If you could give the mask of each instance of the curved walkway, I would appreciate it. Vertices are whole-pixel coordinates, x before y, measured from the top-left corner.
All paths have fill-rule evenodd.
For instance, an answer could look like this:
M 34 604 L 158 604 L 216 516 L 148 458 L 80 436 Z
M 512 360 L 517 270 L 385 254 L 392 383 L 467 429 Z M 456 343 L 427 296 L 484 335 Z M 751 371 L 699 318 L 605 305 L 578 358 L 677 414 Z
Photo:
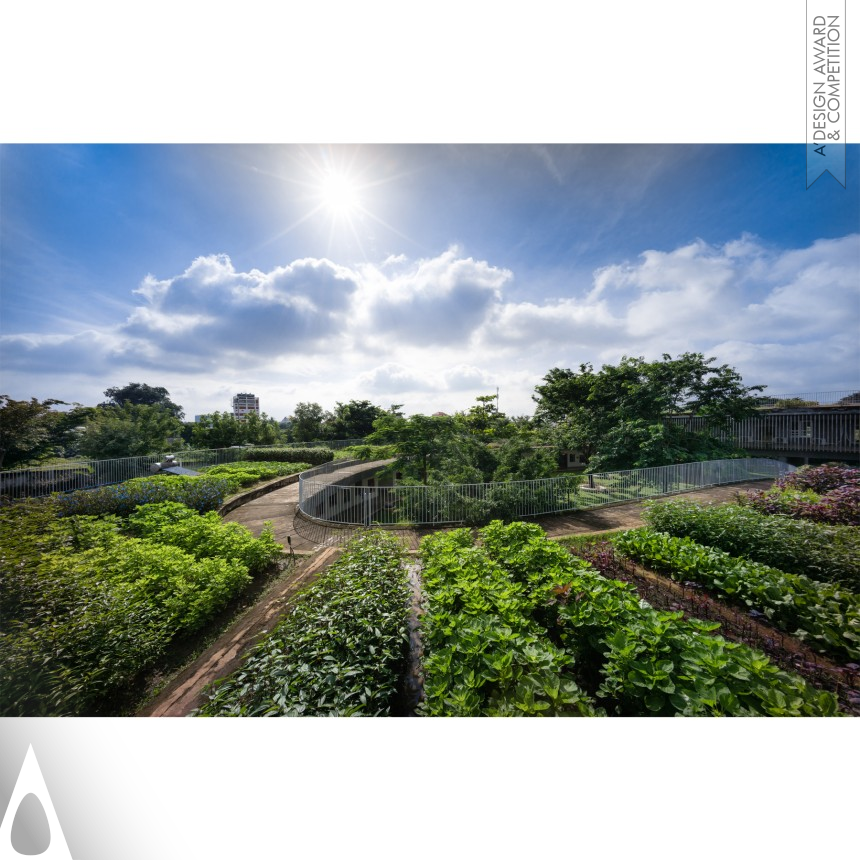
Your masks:
M 240 666 L 243 656 L 260 636 L 273 626 L 296 593 L 314 580 L 320 571 L 332 563 L 339 555 L 338 546 L 350 537 L 356 529 L 327 527 L 309 521 L 298 514 L 298 484 L 294 483 L 248 502 L 225 515 L 223 520 L 241 523 L 258 536 L 266 520 L 272 521 L 276 540 L 287 546 L 288 536 L 294 551 L 310 557 L 300 559 L 267 589 L 255 606 L 242 615 L 211 647 L 170 681 L 159 695 L 139 712 L 138 716 L 186 716 L 203 702 L 202 691 L 211 682 L 227 675 Z M 643 501 L 622 503 L 602 508 L 544 517 L 535 520 L 553 537 L 602 532 L 642 525 Z M 772 479 L 710 488 L 681 494 L 684 499 L 699 502 L 721 503 L 733 501 L 739 491 L 750 489 L 763 489 L 772 485 Z M 404 539 L 409 549 L 415 551 L 421 538 L 436 529 L 390 530 Z M 339 471 L 332 477 L 344 477 Z

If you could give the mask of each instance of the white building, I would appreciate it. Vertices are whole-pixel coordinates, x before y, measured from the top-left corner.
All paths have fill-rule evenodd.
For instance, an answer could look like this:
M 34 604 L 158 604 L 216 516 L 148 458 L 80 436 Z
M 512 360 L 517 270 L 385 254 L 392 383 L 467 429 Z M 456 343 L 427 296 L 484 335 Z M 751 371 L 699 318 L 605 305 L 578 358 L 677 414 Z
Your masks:
M 260 414 L 259 398 L 253 394 L 249 393 L 241 393 L 234 395 L 232 400 L 233 414 L 235 418 L 240 419 L 251 413 Z

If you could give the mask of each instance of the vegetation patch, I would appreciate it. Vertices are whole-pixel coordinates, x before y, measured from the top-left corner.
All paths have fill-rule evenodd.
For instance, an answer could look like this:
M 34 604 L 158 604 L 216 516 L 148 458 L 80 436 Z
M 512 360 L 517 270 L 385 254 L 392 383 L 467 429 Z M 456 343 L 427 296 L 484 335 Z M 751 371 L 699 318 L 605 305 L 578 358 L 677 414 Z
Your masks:
M 632 585 L 607 579 L 549 539 L 537 525 L 493 523 L 481 531 L 481 547 L 466 529 L 428 537 L 422 543 L 429 608 L 426 634 L 427 712 L 440 714 L 485 713 L 588 713 L 630 716 L 668 715 L 831 715 L 837 713 L 836 697 L 777 667 L 761 652 L 711 635 L 718 625 L 682 618 L 682 613 L 657 611 L 641 602 Z M 522 640 L 497 642 L 487 632 L 497 628 Z M 553 706 L 560 694 L 574 699 L 569 705 Z M 556 687 L 540 689 L 554 675 Z M 552 659 L 553 671 L 545 673 Z
M 242 461 L 237 463 L 222 464 L 203 468 L 203 473 L 208 477 L 220 477 L 235 481 L 238 487 L 247 487 L 260 482 L 298 473 L 311 468 L 311 464 L 306 462 L 252 461 Z
M 406 613 L 409 595 L 402 543 L 393 536 L 377 531 L 357 535 L 348 543 L 342 556 L 306 591 L 289 614 L 250 653 L 241 668 L 208 691 L 208 701 L 196 713 L 203 716 L 391 716 L 400 677 L 403 672 L 408 641 Z
M 700 545 L 688 538 L 678 538 L 643 527 L 614 536 L 611 541 L 620 552 L 657 570 L 665 571 L 675 580 L 699 582 L 723 598 L 762 613 L 774 626 L 806 642 L 815 650 L 842 660 L 860 660 L 860 597 L 837 584 L 816 582 L 802 575 L 790 574 L 746 559 L 733 557 L 721 550 Z
M 225 498 L 238 490 L 239 482 L 235 479 L 223 476 L 199 477 L 167 475 L 155 475 L 149 477 L 137 478 L 118 484 L 77 491 L 63 495 L 53 495 L 51 503 L 59 516 L 88 516 L 109 515 L 128 516 L 140 505 L 161 502 L 177 502 L 200 512 L 216 510 Z
M 860 526 L 860 470 L 842 465 L 826 465 L 817 467 L 804 467 L 777 481 L 772 489 L 764 491 L 752 491 L 738 496 L 739 503 L 764 514 L 773 514 L 828 524 Z
M 176 503 L 144 505 L 126 522 L 115 516 L 57 516 L 53 504 L 25 503 L 0 511 L 0 604 L 3 608 L 0 632 L 0 713 L 5 716 L 111 715 L 141 676 L 156 667 L 170 645 L 197 631 L 249 585 L 252 573 L 270 564 L 283 552 L 267 527 L 258 539 L 241 527 L 222 523 L 215 514 L 203 515 Z
M 789 573 L 801 574 L 817 581 L 841 583 L 856 593 L 860 591 L 860 531 L 857 527 L 828 525 L 776 515 L 764 514 L 747 506 L 737 505 L 702 506 L 688 501 L 669 501 L 647 505 L 642 517 L 654 530 L 678 537 L 687 537 L 700 544 L 717 548 L 737 557 L 747 558 Z

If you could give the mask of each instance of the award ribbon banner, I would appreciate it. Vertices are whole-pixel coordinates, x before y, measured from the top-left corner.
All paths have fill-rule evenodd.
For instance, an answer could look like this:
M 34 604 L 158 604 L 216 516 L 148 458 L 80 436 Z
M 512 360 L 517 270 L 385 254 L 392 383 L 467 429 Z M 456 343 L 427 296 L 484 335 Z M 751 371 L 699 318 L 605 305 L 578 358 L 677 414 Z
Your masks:
M 846 20 L 844 0 L 807 0 L 806 15 L 806 58 L 807 62 L 806 87 L 806 137 L 807 189 L 827 171 L 845 188 L 846 184 L 845 59 Z

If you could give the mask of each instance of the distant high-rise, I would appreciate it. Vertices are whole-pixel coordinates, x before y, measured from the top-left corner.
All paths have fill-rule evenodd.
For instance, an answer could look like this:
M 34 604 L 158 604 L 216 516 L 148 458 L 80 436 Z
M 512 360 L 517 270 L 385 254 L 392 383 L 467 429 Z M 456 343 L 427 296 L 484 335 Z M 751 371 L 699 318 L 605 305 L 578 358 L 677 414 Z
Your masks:
M 259 398 L 255 395 L 251 393 L 239 393 L 234 396 L 232 401 L 234 418 L 240 419 L 251 413 L 260 414 Z

